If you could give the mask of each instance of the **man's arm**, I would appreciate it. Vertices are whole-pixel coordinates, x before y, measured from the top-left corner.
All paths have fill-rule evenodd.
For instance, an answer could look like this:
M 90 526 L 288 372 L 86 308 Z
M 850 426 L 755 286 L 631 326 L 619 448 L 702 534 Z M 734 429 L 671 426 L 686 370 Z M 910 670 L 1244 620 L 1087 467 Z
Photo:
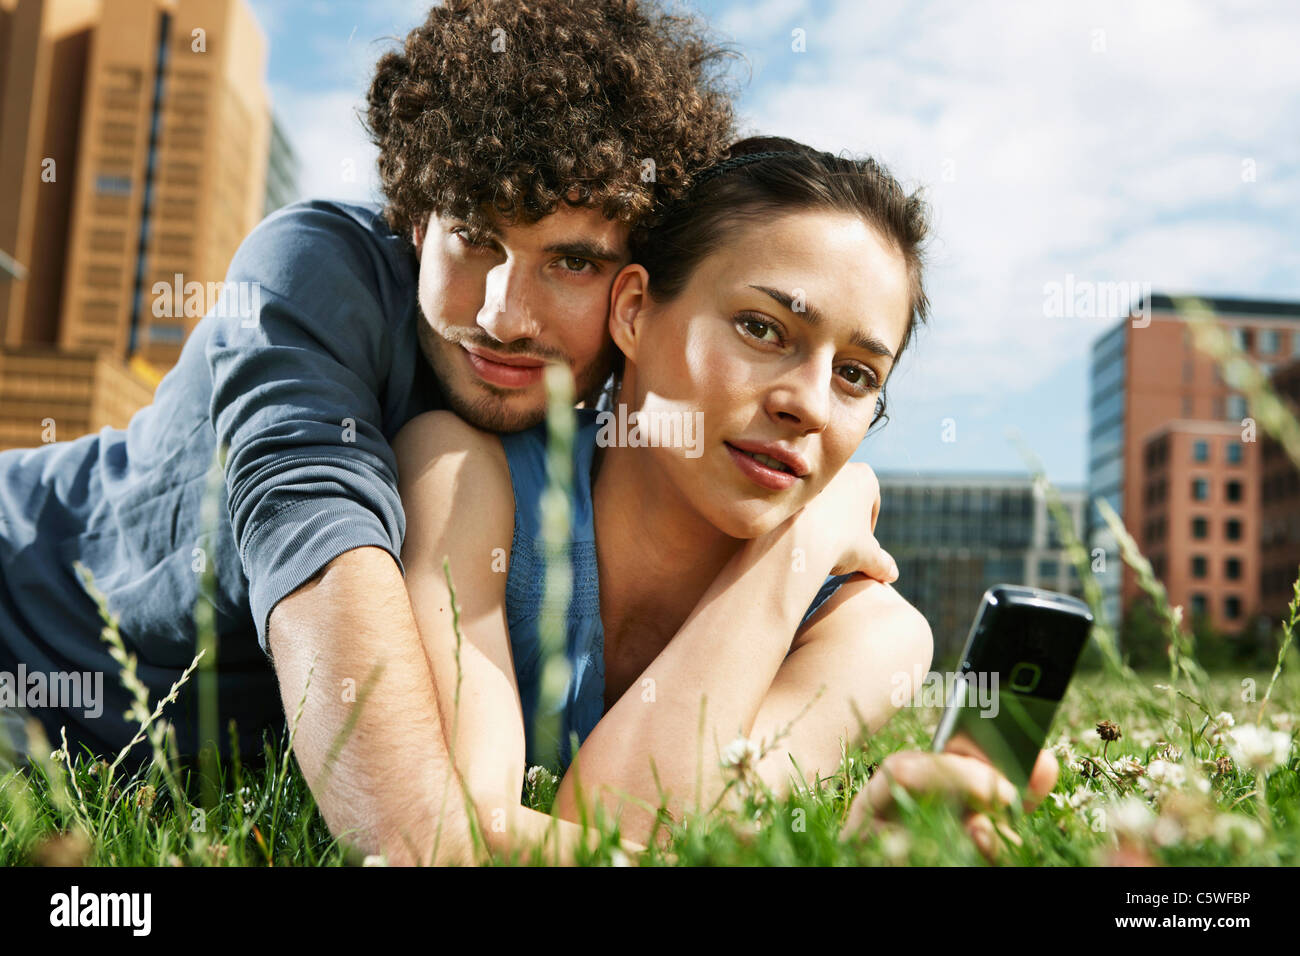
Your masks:
M 214 324 L 204 349 L 212 377 L 211 423 L 223 448 L 229 517 L 249 587 L 249 599 L 260 643 L 273 657 L 288 718 L 293 721 L 314 659 L 316 667 L 293 749 L 333 832 L 357 830 L 364 850 L 384 849 L 395 861 L 429 860 L 449 767 L 433 686 L 402 582 L 398 554 L 405 529 L 394 456 L 384 433 L 383 397 L 396 348 L 415 349 L 416 341 L 395 342 L 396 319 L 413 308 L 414 267 L 365 226 L 334 206 L 293 206 L 270 216 L 251 233 L 233 258 L 226 281 L 252 286 L 252 314 L 204 318 Z M 464 858 L 466 821 L 453 779 L 439 860 Z M 322 776 L 331 745 L 352 717 L 356 723 L 327 779 Z M 384 668 L 362 705 L 366 680 L 376 663 Z
M 458 781 L 447 753 L 432 677 L 419 637 L 402 575 L 387 551 L 365 546 L 336 557 L 319 574 L 276 605 L 270 616 L 269 640 L 286 713 L 292 721 L 302 705 L 293 743 L 294 754 L 330 828 L 365 853 L 383 853 L 392 864 L 473 864 L 471 842 Z M 341 745 L 331 762 L 329 755 L 341 737 Z

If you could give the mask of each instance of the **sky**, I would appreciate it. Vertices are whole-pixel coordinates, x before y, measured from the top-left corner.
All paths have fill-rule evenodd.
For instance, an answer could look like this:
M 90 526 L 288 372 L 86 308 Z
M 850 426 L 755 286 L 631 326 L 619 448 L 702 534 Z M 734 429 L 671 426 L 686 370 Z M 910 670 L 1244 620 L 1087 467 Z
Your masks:
M 733 73 L 742 132 L 788 136 L 825 150 L 877 157 L 910 189 L 923 188 L 932 208 L 933 238 L 926 251 L 930 315 L 887 383 L 889 423 L 872 431 L 855 456 L 882 473 L 901 475 L 948 471 L 1025 473 L 1022 441 L 1057 485 L 1086 483 L 1088 360 L 1092 341 L 1121 318 L 1119 307 L 1148 290 L 1300 301 L 1300 5 L 1287 2 L 983 2 L 979 0 L 764 0 L 732 2 L 664 0 L 664 5 L 694 12 L 746 57 Z M 249 0 L 269 40 L 268 80 L 274 110 L 298 152 L 303 196 L 379 199 L 374 154 L 357 117 L 375 60 L 424 18 L 428 0 Z M 1098 307 L 1052 309 L 1052 288 L 1084 289 L 1097 290 Z

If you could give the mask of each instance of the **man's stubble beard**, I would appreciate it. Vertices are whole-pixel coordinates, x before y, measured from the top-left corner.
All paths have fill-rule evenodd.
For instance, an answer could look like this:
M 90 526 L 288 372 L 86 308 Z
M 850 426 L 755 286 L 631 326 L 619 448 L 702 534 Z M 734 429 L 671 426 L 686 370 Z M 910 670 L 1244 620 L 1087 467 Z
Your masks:
M 478 380 L 473 380 L 473 387 L 488 394 L 472 396 L 462 395 L 453 385 L 457 373 L 447 352 L 461 347 L 439 336 L 422 315 L 417 325 L 420 348 L 434 375 L 448 408 L 465 422 L 481 430 L 503 434 L 522 431 L 542 423 L 546 417 L 545 404 L 535 409 L 515 411 L 508 407 L 510 398 L 518 394 L 515 390 L 502 389 Z M 589 408 L 594 405 L 613 370 L 616 347 L 611 340 L 575 384 L 575 400 Z

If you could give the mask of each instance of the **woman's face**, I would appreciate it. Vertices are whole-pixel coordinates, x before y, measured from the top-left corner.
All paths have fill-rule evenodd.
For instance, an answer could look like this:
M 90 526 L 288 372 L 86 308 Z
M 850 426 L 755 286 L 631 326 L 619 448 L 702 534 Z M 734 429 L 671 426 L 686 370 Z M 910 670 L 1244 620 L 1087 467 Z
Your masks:
M 640 453 L 701 516 L 730 536 L 750 539 L 771 530 L 817 495 L 856 450 L 870 428 L 880 391 L 892 368 L 911 314 L 907 272 L 903 256 L 872 227 L 856 216 L 836 211 L 798 211 L 735 227 L 717 251 L 700 262 L 679 297 L 657 304 L 646 294 L 644 268 L 628 265 L 614 283 L 610 330 L 627 357 L 621 400 L 647 424 L 655 415 L 691 415 L 699 430 L 694 447 L 646 447 Z

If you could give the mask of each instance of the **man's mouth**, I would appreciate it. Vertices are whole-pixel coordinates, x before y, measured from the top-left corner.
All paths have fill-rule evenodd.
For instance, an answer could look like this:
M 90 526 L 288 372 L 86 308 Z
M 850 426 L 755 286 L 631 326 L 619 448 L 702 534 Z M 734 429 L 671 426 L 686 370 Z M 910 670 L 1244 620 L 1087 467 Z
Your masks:
M 524 356 L 503 356 L 475 346 L 461 345 L 470 368 L 482 380 L 497 387 L 512 388 L 525 388 L 541 381 L 546 363 L 540 359 Z

